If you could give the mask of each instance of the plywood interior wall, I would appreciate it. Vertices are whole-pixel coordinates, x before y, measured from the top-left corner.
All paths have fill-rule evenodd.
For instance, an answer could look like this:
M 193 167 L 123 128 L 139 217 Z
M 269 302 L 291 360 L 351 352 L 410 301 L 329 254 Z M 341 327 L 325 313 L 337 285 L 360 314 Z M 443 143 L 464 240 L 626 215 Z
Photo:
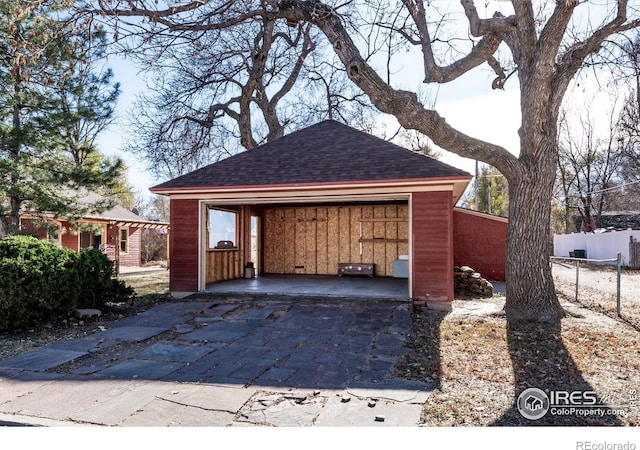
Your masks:
M 296 274 L 312 274 L 333 275 L 337 274 L 338 263 L 374 263 L 376 276 L 393 276 L 393 261 L 401 255 L 408 255 L 408 204 L 376 204 L 374 205 L 287 207 L 275 207 L 265 208 L 263 215 L 263 260 L 265 273 Z

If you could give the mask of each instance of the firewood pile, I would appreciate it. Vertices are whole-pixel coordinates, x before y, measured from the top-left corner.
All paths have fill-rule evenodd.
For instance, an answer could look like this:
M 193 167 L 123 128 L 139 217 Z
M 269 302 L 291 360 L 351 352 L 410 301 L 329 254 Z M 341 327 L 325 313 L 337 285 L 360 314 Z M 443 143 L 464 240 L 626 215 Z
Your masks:
M 493 296 L 493 287 L 491 283 L 485 279 L 471 267 L 467 266 L 454 266 L 454 293 L 455 297 L 478 297 L 487 298 Z

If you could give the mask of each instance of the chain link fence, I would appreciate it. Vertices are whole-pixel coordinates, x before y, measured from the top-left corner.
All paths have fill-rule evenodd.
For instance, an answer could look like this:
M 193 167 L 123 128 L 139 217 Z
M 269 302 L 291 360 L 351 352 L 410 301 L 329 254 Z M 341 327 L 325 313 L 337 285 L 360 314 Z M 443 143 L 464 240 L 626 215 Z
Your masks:
M 601 260 L 571 257 L 551 257 L 551 264 L 556 289 L 561 296 L 568 300 L 627 322 L 640 330 L 640 272 L 628 269 L 623 267 L 622 257 L 619 253 L 617 259 L 605 259 Z

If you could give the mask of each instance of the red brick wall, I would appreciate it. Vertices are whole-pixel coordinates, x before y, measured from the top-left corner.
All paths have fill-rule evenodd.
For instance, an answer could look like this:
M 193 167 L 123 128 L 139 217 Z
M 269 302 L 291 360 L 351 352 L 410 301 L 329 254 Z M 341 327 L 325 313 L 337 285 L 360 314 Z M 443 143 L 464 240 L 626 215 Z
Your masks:
M 453 299 L 453 259 L 452 236 L 452 192 L 419 192 L 412 194 L 411 206 L 412 228 L 412 295 L 414 299 L 426 300 L 430 306 L 445 309 L 450 309 L 450 303 Z
M 178 292 L 196 292 L 198 288 L 198 214 L 199 204 L 197 200 L 171 199 L 170 204 L 170 221 L 171 225 L 170 238 L 170 290 Z
M 459 266 L 465 265 L 471 267 L 483 277 L 491 281 L 505 281 L 506 255 L 506 243 L 507 223 L 502 220 L 485 215 L 480 215 L 455 209 L 453 213 L 454 235 L 453 243 L 454 253 L 454 265 Z

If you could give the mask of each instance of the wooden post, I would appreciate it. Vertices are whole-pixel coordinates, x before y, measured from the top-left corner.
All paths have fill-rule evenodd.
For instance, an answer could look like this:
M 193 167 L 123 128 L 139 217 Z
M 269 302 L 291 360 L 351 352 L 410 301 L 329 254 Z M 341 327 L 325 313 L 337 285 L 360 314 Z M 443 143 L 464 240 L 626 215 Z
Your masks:
M 166 237 L 166 253 L 167 269 L 170 269 L 170 226 L 165 229 L 167 230 Z
M 115 237 L 114 259 L 115 261 L 115 274 L 118 278 L 120 271 L 119 272 L 120 267 L 120 228 L 116 225 L 114 225 L 116 230 Z
M 629 249 L 629 262 L 628 267 L 631 269 L 640 269 L 640 243 L 632 236 L 630 236 Z
M 621 283 L 622 261 L 622 254 L 618 252 L 617 257 L 617 300 L 616 305 L 618 318 L 621 316 Z

